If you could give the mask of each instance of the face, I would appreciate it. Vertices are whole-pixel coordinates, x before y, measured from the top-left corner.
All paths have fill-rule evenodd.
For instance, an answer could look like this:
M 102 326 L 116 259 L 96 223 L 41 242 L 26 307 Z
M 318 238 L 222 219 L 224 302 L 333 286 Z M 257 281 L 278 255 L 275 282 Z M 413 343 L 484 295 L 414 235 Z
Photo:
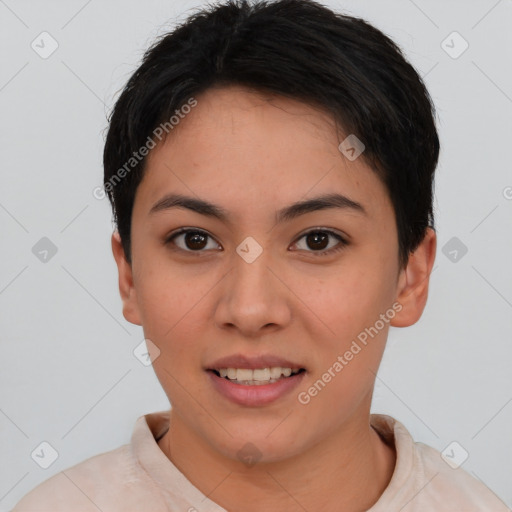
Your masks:
M 126 320 L 142 326 L 153 357 L 153 366 L 179 423 L 225 457 L 235 458 L 248 441 L 256 446 L 263 460 L 276 461 L 304 451 L 339 432 L 367 423 L 373 386 L 390 325 L 407 325 L 417 320 L 424 305 L 423 295 L 410 290 L 411 280 L 422 273 L 401 271 L 398 265 L 398 241 L 394 211 L 383 183 L 361 158 L 351 161 L 338 150 L 341 139 L 329 115 L 294 100 L 257 94 L 238 87 L 212 89 L 197 97 L 196 105 L 165 140 L 149 153 L 144 177 L 136 193 L 132 219 L 132 267 L 123 259 L 118 241 L 113 239 Z M 287 367 L 304 370 L 273 383 L 261 385 L 237 384 L 215 374 L 212 370 L 230 367 Z M 175 202 L 162 200 L 170 194 L 185 196 L 197 203 Z M 265 371 L 252 374 L 239 373 L 239 378 L 269 378 Z M 236 361 L 218 362 L 230 356 L 240 357 Z M 331 202 L 311 200 L 331 196 Z

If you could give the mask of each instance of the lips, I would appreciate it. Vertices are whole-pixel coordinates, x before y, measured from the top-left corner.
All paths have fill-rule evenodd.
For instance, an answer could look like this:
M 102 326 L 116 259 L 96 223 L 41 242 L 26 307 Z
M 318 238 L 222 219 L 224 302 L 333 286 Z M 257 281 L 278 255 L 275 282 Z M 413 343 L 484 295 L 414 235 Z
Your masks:
M 272 367 L 278 367 L 295 369 L 299 370 L 301 369 L 308 370 L 301 364 L 276 355 L 268 354 L 250 356 L 242 354 L 233 354 L 235 355 L 228 356 L 218 359 L 205 367 L 206 370 L 218 370 L 222 368 L 233 368 L 258 369 Z
M 289 400 L 293 390 L 296 389 L 305 377 L 306 371 L 301 371 L 288 377 L 283 377 L 272 383 L 256 385 L 245 385 L 241 383 L 236 383 L 226 378 L 223 378 L 216 374 L 214 370 L 209 370 L 205 372 L 214 389 L 222 396 L 229 401 L 239 406 L 250 407 L 258 407 L 270 405 L 274 402 L 288 398 Z
M 214 389 L 225 398 L 238 405 L 249 407 L 255 407 L 268 405 L 290 394 L 306 376 L 307 370 L 302 364 L 280 356 L 269 354 L 250 355 L 246 354 L 233 354 L 233 355 L 220 358 L 209 364 L 204 368 Z M 259 379 L 246 381 L 239 376 L 240 372 L 251 370 L 263 370 L 264 369 L 277 370 L 283 372 L 283 376 L 276 379 L 271 378 L 267 383 L 262 380 L 260 374 Z M 227 372 L 232 372 L 236 369 L 237 377 L 242 380 L 231 380 L 230 378 L 221 376 L 220 371 Z M 256 379 L 256 371 L 252 375 Z

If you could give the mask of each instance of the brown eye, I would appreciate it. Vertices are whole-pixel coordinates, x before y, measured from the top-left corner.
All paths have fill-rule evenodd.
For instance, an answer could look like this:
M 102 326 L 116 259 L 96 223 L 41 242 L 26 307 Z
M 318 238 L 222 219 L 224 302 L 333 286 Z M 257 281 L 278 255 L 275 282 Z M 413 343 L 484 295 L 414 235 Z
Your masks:
M 300 249 L 312 253 L 316 256 L 331 254 L 344 248 L 348 243 L 343 237 L 333 231 L 327 230 L 316 229 L 303 234 L 294 245 Z M 300 241 L 304 239 L 305 243 L 301 244 Z M 329 243 L 333 238 L 335 243 Z
M 329 239 L 329 235 L 324 232 L 312 232 L 306 235 L 306 244 L 311 248 L 315 250 L 324 250 L 328 245 Z
M 170 243 L 176 246 L 180 250 L 188 252 L 205 252 L 204 249 L 214 249 L 219 245 L 213 242 L 213 247 L 208 245 L 209 241 L 214 239 L 210 235 L 203 231 L 195 229 L 182 229 L 172 235 L 166 240 L 166 244 Z
M 206 236 L 200 232 L 189 232 L 184 234 L 184 238 L 185 244 L 188 248 L 195 250 L 203 249 L 206 245 L 207 240 L 207 236 Z

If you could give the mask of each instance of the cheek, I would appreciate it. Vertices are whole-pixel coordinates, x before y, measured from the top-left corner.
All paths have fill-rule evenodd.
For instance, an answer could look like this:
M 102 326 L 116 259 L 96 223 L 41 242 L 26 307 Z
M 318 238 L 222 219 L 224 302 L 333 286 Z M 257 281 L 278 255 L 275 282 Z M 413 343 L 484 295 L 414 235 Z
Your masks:
M 385 346 L 389 324 L 382 322 L 380 315 L 389 310 L 393 298 L 391 282 L 384 272 L 371 273 L 366 270 L 366 266 L 363 261 L 360 266 L 352 266 L 349 273 L 347 268 L 310 288 L 310 298 L 314 304 L 312 308 L 329 328 L 324 336 L 314 336 L 315 343 L 321 356 L 315 372 L 314 380 L 329 381 L 321 393 L 322 397 L 314 402 L 319 409 L 328 408 L 334 403 L 339 404 L 340 410 L 346 412 L 350 410 L 366 395 L 371 392 L 373 384 Z
M 330 328 L 325 332 L 334 335 L 337 340 L 348 340 L 355 336 L 363 329 L 374 323 L 390 306 L 390 302 L 393 297 L 393 288 L 385 270 L 373 272 L 363 262 L 359 265 L 345 266 L 341 269 L 331 273 L 328 279 L 322 279 L 311 286 L 311 281 L 306 278 L 302 279 L 298 293 L 311 308 L 324 322 Z
M 166 350 L 175 349 L 175 344 L 179 347 L 188 345 L 187 339 L 197 339 L 197 334 L 194 330 L 198 324 L 194 319 L 200 309 L 200 302 L 211 287 L 209 283 L 199 278 L 188 277 L 179 271 L 179 267 L 168 262 L 159 264 L 157 260 L 153 259 L 152 264 L 140 269 L 136 286 L 138 303 L 145 335 Z M 175 340 L 181 340 L 179 345 Z
M 172 404 L 186 404 L 190 399 L 188 392 L 196 394 L 197 381 L 192 377 L 197 375 L 201 353 L 200 344 L 201 337 L 200 330 L 201 322 L 198 318 L 201 303 L 200 299 L 204 294 L 202 283 L 198 280 L 190 281 L 177 274 L 171 276 L 156 272 L 156 268 L 142 278 L 143 284 L 137 292 L 141 311 L 145 339 L 150 339 L 158 349 L 158 356 L 153 361 L 152 365 L 156 375 Z

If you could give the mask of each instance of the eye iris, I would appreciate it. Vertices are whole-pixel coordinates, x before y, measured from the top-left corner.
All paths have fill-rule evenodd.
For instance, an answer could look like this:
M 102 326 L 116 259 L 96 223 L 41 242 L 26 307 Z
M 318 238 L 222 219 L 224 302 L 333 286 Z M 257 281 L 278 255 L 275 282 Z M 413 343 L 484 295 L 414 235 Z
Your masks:
M 185 234 L 185 243 L 189 249 L 201 249 L 205 247 L 207 238 L 205 235 L 199 232 L 189 232 Z
M 313 232 L 308 234 L 306 238 L 307 243 L 309 248 L 320 250 L 327 248 L 329 235 L 323 232 Z

